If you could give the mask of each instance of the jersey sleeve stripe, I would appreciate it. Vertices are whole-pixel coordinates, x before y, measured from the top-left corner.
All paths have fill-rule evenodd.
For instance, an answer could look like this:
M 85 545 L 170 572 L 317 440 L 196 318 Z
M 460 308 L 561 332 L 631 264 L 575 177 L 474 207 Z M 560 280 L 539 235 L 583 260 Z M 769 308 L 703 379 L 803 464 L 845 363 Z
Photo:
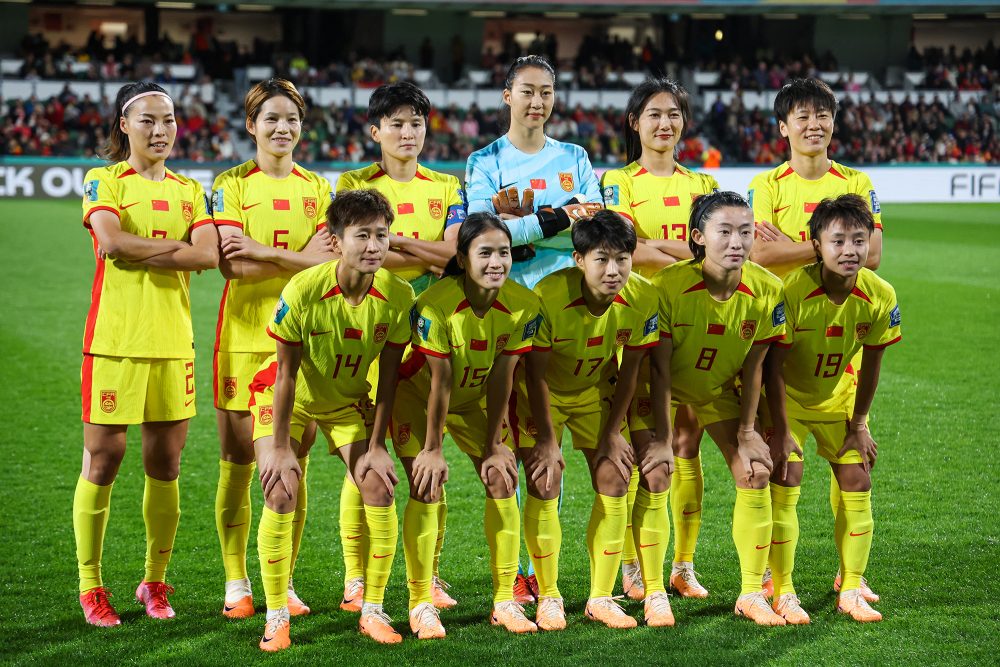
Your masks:
M 793 344 L 789 342 L 785 342 L 781 341 L 783 342 L 777 342 L 775 343 L 776 347 L 778 347 L 786 349 L 790 349 L 793 345 Z
M 211 218 L 207 218 L 194 223 L 189 227 L 189 232 L 206 225 L 213 225 L 217 223 Z
M 408 341 L 402 342 L 386 341 L 385 345 L 400 349 L 404 349 L 409 343 Z
M 654 347 L 658 345 L 659 341 L 652 341 L 644 344 L 636 345 L 624 345 L 624 348 L 630 350 L 635 350 L 646 349 Z
M 672 334 L 668 332 L 662 331 L 660 333 L 660 338 L 661 340 L 667 338 L 672 338 Z
M 99 205 L 88 210 L 83 217 L 83 224 L 86 228 L 90 229 L 89 219 L 93 213 L 102 210 L 111 212 L 120 219 L 121 216 L 119 210 L 113 207 L 103 205 Z
M 893 339 L 884 343 L 880 344 L 870 345 L 863 345 L 864 349 L 869 350 L 874 350 L 883 349 L 900 341 L 901 339 L 901 334 Z
M 764 339 L 754 341 L 753 345 L 763 344 L 767 344 L 779 341 L 785 338 L 785 334 L 781 334 Z
M 532 345 L 528 345 L 528 346 L 521 348 L 513 350 L 504 350 L 501 354 L 508 355 L 521 355 L 532 351 L 533 347 Z
M 451 353 L 443 353 L 426 348 L 418 345 L 413 345 L 414 350 L 421 352 L 427 355 L 433 356 L 437 358 L 449 358 Z
M 532 344 L 532 351 L 547 352 L 551 351 L 552 347 L 550 346 L 543 346 L 536 344 Z
M 215 219 L 215 225 L 220 227 L 225 226 L 231 226 L 236 227 L 242 230 L 245 226 L 243 224 L 237 221 L 225 219 Z
M 296 342 L 287 340 L 275 334 L 269 327 L 265 330 L 267 334 L 274 339 L 287 345 L 294 346 L 302 346 L 302 341 Z

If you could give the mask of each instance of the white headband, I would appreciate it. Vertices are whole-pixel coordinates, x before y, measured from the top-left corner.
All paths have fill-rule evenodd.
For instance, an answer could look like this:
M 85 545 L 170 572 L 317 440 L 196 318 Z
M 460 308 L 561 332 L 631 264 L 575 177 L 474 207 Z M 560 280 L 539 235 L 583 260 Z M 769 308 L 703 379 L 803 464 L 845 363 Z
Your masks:
M 123 105 L 121 111 L 122 115 L 124 115 L 126 109 L 134 102 L 139 99 L 149 96 L 158 95 L 165 97 L 172 102 L 171 98 L 166 93 L 159 91 L 148 91 L 136 95 L 127 100 Z

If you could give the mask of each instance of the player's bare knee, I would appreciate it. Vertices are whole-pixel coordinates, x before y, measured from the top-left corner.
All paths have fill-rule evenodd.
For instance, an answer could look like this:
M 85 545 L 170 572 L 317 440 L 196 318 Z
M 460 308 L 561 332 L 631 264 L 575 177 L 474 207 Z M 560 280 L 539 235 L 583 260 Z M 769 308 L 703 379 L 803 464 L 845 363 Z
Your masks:
M 687 459 L 692 459 L 698 457 L 700 450 L 701 433 L 699 430 L 693 431 L 685 429 L 675 431 L 673 442 L 673 451 L 676 456 Z
M 666 467 L 662 465 L 658 466 L 647 474 L 640 474 L 640 484 L 643 488 L 652 493 L 661 493 L 669 490 L 670 485 L 671 475 L 667 474 Z
M 385 483 L 380 476 L 370 471 L 359 484 L 359 489 L 361 493 L 363 504 L 375 507 L 386 507 L 393 504 L 394 493 Z
M 762 466 L 753 465 L 753 473 L 749 481 L 749 488 L 754 489 L 763 489 L 768 488 L 770 477 L 769 472 Z
M 623 477 L 617 468 L 607 459 L 603 459 L 596 464 L 593 475 L 593 486 L 596 492 L 606 496 L 619 497 L 626 495 L 628 491 L 628 480 Z

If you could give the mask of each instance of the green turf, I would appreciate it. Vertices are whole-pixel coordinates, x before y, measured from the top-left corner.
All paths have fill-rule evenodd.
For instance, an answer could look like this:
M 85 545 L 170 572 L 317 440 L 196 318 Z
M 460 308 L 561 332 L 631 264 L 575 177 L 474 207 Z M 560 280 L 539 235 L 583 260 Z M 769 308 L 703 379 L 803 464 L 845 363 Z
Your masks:
M 442 570 L 461 604 L 443 616 L 450 636 L 439 643 L 407 639 L 400 647 L 380 648 L 356 634 L 356 617 L 338 610 L 343 575 L 336 516 L 342 468 L 337 459 L 317 454 L 310 468 L 310 512 L 295 585 L 315 613 L 293 623 L 294 647 L 267 662 L 351 662 L 355 664 L 465 664 L 742 663 L 995 663 L 998 634 L 998 524 L 997 405 L 1000 239 L 1000 206 L 886 205 L 887 238 L 881 274 L 896 286 L 903 314 L 904 341 L 887 352 L 873 424 L 881 455 L 874 476 L 876 535 L 868 576 L 883 598 L 884 623 L 862 626 L 835 615 L 830 583 L 837 566 L 827 494 L 829 469 L 810 452 L 800 509 L 801 527 L 796 587 L 814 623 L 806 628 L 761 629 L 731 615 L 739 584 L 737 560 L 729 533 L 733 490 L 719 453 L 705 442 L 706 506 L 697 567 L 712 596 L 706 601 L 674 600 L 677 628 L 615 632 L 581 620 L 589 573 L 583 540 L 592 497 L 581 455 L 569 454 L 560 583 L 570 621 L 565 633 L 516 638 L 486 624 L 491 582 L 482 530 L 483 493 L 469 466 L 452 446 L 448 530 Z M 263 620 L 228 622 L 221 617 L 223 575 L 213 513 L 218 457 L 211 397 L 210 356 L 221 278 L 215 273 L 193 277 L 200 416 L 193 420 L 182 468 L 182 518 L 169 575 L 178 618 L 170 623 L 147 620 L 131 596 L 143 567 L 142 475 L 136 428 L 116 487 L 104 554 L 104 577 L 125 624 L 104 631 L 86 626 L 78 604 L 71 507 L 82 452 L 79 391 L 80 347 L 93 270 L 88 238 L 79 223 L 78 203 L 6 202 L 1 207 L 7 259 L 3 261 L 3 283 L 13 300 L 0 335 L 4 415 L 10 426 L 2 446 L 7 463 L 0 498 L 0 616 L 4 633 L 0 657 L 4 662 L 241 664 L 266 660 L 256 647 Z M 387 597 L 387 611 L 405 626 L 405 582 L 400 548 Z M 252 541 L 250 565 L 253 581 L 260 580 Z M 260 511 L 259 492 L 255 487 L 255 515 Z

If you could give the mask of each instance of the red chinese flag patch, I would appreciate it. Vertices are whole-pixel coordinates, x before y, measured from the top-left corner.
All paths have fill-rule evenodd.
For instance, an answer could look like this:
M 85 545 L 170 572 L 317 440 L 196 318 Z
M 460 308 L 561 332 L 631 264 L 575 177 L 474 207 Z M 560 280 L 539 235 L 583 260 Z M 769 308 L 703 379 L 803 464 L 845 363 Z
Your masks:
M 154 199 L 152 202 L 152 210 L 157 211 L 169 211 L 169 202 L 165 200 L 158 200 Z
M 531 189 L 536 190 L 541 190 L 546 189 L 546 183 L 545 179 L 530 179 L 530 185 Z
M 360 329 L 350 328 L 345 328 L 344 335 L 344 339 L 349 339 L 362 340 L 362 332 Z
M 488 347 L 487 340 L 473 339 L 470 342 L 470 349 L 474 351 L 486 351 Z
M 414 213 L 414 207 L 413 203 L 398 203 L 397 206 L 397 214 L 410 214 Z
M 818 204 L 817 202 L 805 202 L 804 205 L 804 213 L 813 213 L 816 208 Z
M 680 205 L 680 201 L 678 196 L 673 196 L 669 197 L 663 197 L 663 205 L 666 207 L 672 207 Z
M 707 334 L 712 335 L 723 335 L 725 331 L 725 325 L 717 323 L 709 323 L 707 329 Z
M 587 347 L 592 347 L 601 345 L 603 342 L 603 336 L 597 336 L 595 337 L 588 338 Z
M 828 326 L 826 330 L 826 337 L 843 337 L 843 326 Z
M 273 210 L 290 210 L 290 204 L 289 200 L 285 199 L 273 199 Z

